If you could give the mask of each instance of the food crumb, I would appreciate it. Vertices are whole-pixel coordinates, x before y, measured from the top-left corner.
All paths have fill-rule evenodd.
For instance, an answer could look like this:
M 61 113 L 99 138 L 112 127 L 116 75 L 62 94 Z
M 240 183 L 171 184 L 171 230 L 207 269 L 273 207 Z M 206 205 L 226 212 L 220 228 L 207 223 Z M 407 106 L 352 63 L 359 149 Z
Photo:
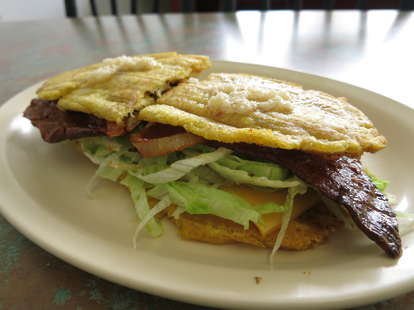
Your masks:
M 303 274 L 305 275 L 309 275 L 312 273 L 309 271 L 304 271 Z
M 263 278 L 258 276 L 256 276 L 254 277 L 256 284 L 260 284 Z

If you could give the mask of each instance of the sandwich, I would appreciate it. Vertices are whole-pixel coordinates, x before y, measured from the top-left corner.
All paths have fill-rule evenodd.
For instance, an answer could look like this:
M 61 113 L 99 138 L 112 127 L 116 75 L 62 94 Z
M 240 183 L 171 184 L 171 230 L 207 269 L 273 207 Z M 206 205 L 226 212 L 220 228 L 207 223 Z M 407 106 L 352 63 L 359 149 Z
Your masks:
M 91 182 L 91 187 L 99 177 L 122 183 L 129 189 L 140 221 L 134 236 L 135 243 L 139 233 L 145 229 L 154 237 L 163 234 L 160 218 L 166 217 L 176 224 L 181 236 L 185 239 L 219 244 L 236 242 L 272 249 L 272 256 L 278 249 L 303 250 L 311 248 L 325 241 L 331 233 L 346 224 L 355 226 L 393 258 L 398 258 L 402 252 L 396 216 L 383 192 L 386 183 L 366 171 L 360 160 L 364 152 L 375 152 L 385 147 L 387 142 L 364 113 L 343 99 L 319 91 L 303 89 L 300 85 L 270 78 L 244 74 L 212 73 L 203 81 L 193 77 L 211 65 L 207 57 L 166 53 L 151 55 L 108 59 L 102 63 L 62 74 L 45 82 L 24 113 L 40 131 L 44 140 L 50 143 L 72 139 L 85 156 L 99 166 Z

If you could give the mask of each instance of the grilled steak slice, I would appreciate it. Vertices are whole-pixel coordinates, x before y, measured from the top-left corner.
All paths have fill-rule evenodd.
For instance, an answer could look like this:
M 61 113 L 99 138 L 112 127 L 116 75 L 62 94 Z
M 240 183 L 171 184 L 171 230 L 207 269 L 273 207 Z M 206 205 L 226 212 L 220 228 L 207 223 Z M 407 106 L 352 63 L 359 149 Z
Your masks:
M 25 109 L 23 116 L 31 120 L 32 124 L 40 130 L 43 140 L 50 143 L 58 142 L 69 139 L 74 139 L 86 137 L 106 135 L 111 136 L 116 136 L 124 134 L 125 130 L 116 124 L 96 117 L 92 115 L 80 112 L 60 110 L 57 106 L 56 101 L 51 101 L 39 99 L 33 99 L 30 105 Z
M 398 258 L 402 253 L 401 242 L 398 229 L 398 224 L 394 212 L 391 208 L 387 199 L 376 187 L 364 171 L 359 159 L 343 155 L 334 155 L 324 156 L 292 150 L 275 149 L 241 143 L 235 144 L 221 144 L 226 147 L 243 154 L 272 161 L 289 169 L 306 183 L 312 186 L 325 196 L 345 207 L 355 223 L 369 238 L 375 242 L 392 258 Z

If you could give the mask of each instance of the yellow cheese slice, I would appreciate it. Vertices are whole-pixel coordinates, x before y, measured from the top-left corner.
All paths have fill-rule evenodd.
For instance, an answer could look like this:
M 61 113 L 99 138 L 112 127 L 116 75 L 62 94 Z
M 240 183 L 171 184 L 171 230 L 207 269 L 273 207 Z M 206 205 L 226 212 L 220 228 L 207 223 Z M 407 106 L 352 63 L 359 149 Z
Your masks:
M 281 224 L 282 213 L 278 213 L 266 214 L 258 224 L 252 225 L 246 230 L 240 225 L 225 219 L 211 215 L 193 215 L 186 213 L 181 214 L 178 220 L 172 216 L 177 206 L 172 205 L 158 217 L 168 216 L 171 221 L 176 224 L 183 239 L 201 241 L 216 244 L 222 244 L 239 242 L 260 247 L 264 247 L 273 248 Z M 304 250 L 316 245 L 321 243 L 333 232 L 343 224 L 325 210 L 327 209 L 321 207 L 320 200 L 317 194 L 313 191 L 309 191 L 304 195 L 295 196 L 293 214 L 281 246 L 283 249 L 296 250 Z M 285 202 L 286 190 L 275 192 L 270 192 L 252 188 L 245 186 L 227 186 L 220 189 L 236 194 L 248 201 L 253 205 L 257 205 L 270 202 L 281 203 Z M 149 203 L 152 208 L 158 201 L 150 197 Z M 305 218 L 297 218 L 312 207 L 311 213 L 306 213 Z
M 238 195 L 253 205 L 259 205 L 271 202 L 279 204 L 283 204 L 286 198 L 287 192 L 286 190 L 276 191 L 267 191 L 240 185 L 241 186 L 233 186 L 219 187 L 223 190 Z M 291 220 L 296 218 L 320 201 L 319 197 L 314 191 L 309 191 L 303 195 L 295 196 L 294 207 Z M 254 223 L 263 237 L 274 231 L 280 229 L 281 226 L 283 213 L 272 213 L 263 215 L 258 223 Z
M 270 191 L 262 190 L 242 185 L 236 186 L 221 186 L 220 189 L 227 192 L 234 194 L 244 199 L 252 205 L 260 205 L 273 202 L 279 204 L 284 204 L 288 190 Z M 312 191 L 308 191 L 305 195 L 297 195 L 295 198 L 291 220 L 294 220 L 310 208 L 320 202 L 320 199 L 316 192 Z M 279 230 L 281 226 L 283 213 L 270 213 L 262 215 L 261 220 L 257 223 L 253 223 L 257 228 L 262 236 L 266 236 L 274 231 Z M 172 204 L 161 216 L 165 215 L 172 216 L 176 208 L 176 205 Z M 152 207 L 159 201 L 153 198 L 149 198 L 149 205 Z

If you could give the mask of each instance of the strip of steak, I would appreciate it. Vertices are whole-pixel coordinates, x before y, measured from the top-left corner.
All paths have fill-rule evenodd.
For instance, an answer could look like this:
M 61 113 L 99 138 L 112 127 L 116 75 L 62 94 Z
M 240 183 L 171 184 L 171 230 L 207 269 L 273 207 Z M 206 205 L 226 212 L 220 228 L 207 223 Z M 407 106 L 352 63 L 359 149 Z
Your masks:
M 93 115 L 80 112 L 60 110 L 57 106 L 56 101 L 51 101 L 39 99 L 33 99 L 24 112 L 24 117 L 30 119 L 33 125 L 39 129 L 42 137 L 46 142 L 52 143 L 59 142 L 64 140 L 106 135 L 111 136 L 118 136 L 125 133 L 125 129 L 115 123 L 98 118 Z
M 306 183 L 312 186 L 322 194 L 346 208 L 355 223 L 364 233 L 387 253 L 391 258 L 398 258 L 402 253 L 401 242 L 399 234 L 398 225 L 394 211 L 392 210 L 386 197 L 379 191 L 365 172 L 359 159 L 344 155 L 336 155 L 324 156 L 293 150 L 277 149 L 242 143 L 234 144 L 220 144 L 242 154 L 275 162 L 289 169 Z

